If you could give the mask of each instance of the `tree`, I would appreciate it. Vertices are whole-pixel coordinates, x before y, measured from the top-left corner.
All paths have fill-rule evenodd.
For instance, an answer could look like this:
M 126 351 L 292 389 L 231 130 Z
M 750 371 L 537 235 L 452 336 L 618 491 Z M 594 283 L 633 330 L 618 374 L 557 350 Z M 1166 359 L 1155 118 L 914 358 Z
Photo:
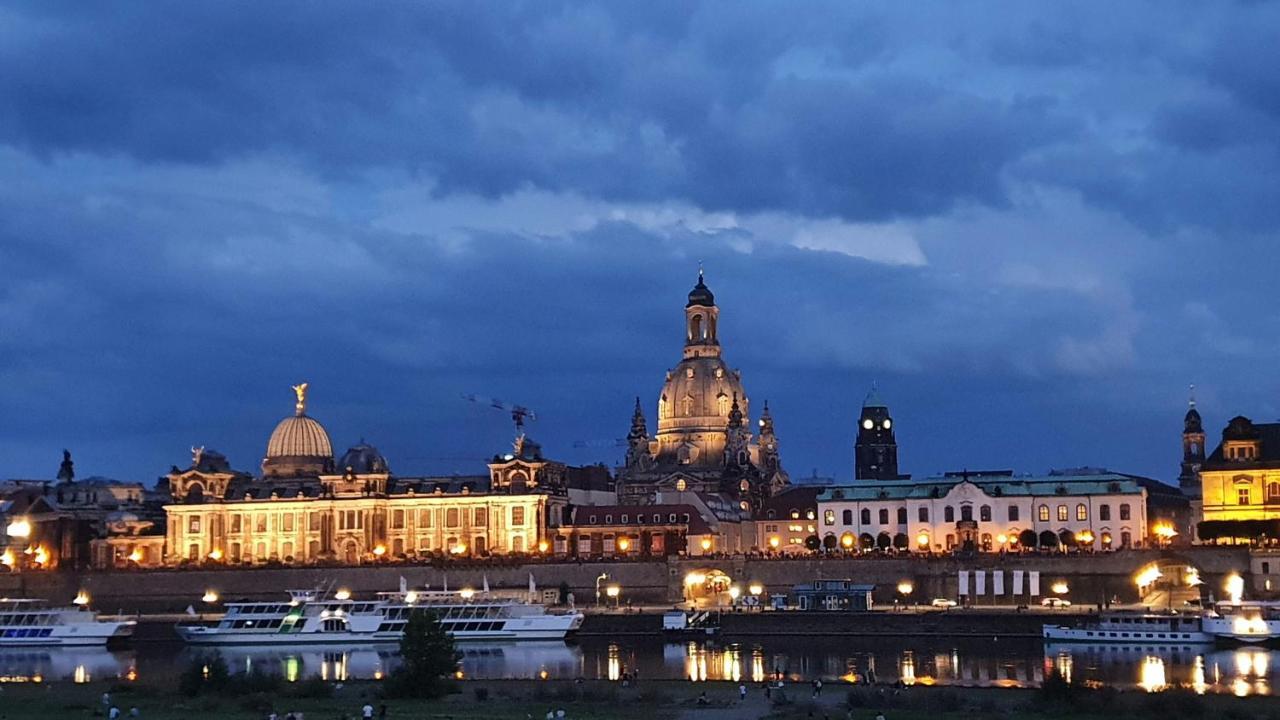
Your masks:
M 456 672 L 461 655 L 457 651 L 452 637 L 444 631 L 435 613 L 416 608 L 410 613 L 400 642 L 401 666 L 390 676 L 387 688 L 388 694 L 397 697 L 435 698 L 444 695 L 448 689 L 447 679 Z
M 1023 547 L 1029 549 L 1036 549 L 1038 542 L 1038 537 L 1034 530 L 1028 529 L 1023 531 L 1018 535 L 1019 544 Z
M 805 546 L 808 551 L 816 551 L 820 549 L 821 545 L 821 541 L 817 535 L 810 535 L 805 540 Z

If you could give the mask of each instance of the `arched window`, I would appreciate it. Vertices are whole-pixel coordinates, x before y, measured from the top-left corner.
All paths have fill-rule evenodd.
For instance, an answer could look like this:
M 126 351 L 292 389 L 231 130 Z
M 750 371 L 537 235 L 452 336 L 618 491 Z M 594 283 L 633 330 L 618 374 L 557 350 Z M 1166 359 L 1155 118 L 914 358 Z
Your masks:
M 1267 482 L 1266 489 L 1267 502 L 1273 502 L 1280 501 L 1280 482 L 1275 481 Z
M 1009 505 L 1007 513 L 1008 521 L 1013 522 L 1017 522 L 1020 520 L 1019 515 L 1019 507 L 1016 505 Z
M 1124 503 L 1119 506 L 1119 519 L 1123 521 L 1131 519 L 1131 515 L 1130 504 Z
M 889 510 L 886 508 L 881 508 L 878 513 L 880 525 L 887 525 L 889 522 Z
M 1088 512 L 1086 504 L 1081 503 L 1076 506 L 1076 517 L 1077 521 L 1084 521 L 1088 520 Z
M 982 505 L 980 508 L 980 521 L 985 522 L 990 522 L 992 519 L 992 509 L 990 505 Z
M 973 507 L 970 505 L 961 505 L 961 521 L 973 521 Z
M 704 339 L 703 328 L 703 319 L 701 314 L 696 314 L 691 318 L 690 327 L 690 339 L 694 341 L 700 341 Z
M 927 507 L 922 506 L 918 510 L 918 521 L 924 523 L 929 521 L 929 512 Z
M 869 508 L 863 508 L 860 513 L 860 518 L 861 524 L 866 525 L 871 524 L 871 513 Z
M 842 514 L 842 518 L 843 524 L 848 525 L 853 525 L 853 512 L 849 509 L 845 509 Z
M 898 524 L 904 525 L 908 522 L 907 513 L 907 508 L 903 507 L 899 507 L 897 513 L 897 520 Z
M 731 409 L 731 405 L 729 397 L 722 393 L 717 396 L 717 404 L 718 414 L 727 417 L 729 414 Z
M 944 509 L 944 522 L 955 522 L 955 514 L 953 506 L 946 506 Z
M 1046 522 L 1050 520 L 1050 513 L 1049 508 L 1047 504 L 1041 504 L 1038 509 L 1038 520 Z
M 1057 506 L 1057 517 L 1059 521 L 1067 521 L 1069 517 L 1067 506 L 1065 504 L 1061 504 Z
M 1099 519 L 1102 521 L 1110 521 L 1111 517 L 1111 509 L 1108 504 L 1104 504 L 1099 507 Z
M 835 524 L 835 510 L 824 510 L 824 524 L 829 526 Z

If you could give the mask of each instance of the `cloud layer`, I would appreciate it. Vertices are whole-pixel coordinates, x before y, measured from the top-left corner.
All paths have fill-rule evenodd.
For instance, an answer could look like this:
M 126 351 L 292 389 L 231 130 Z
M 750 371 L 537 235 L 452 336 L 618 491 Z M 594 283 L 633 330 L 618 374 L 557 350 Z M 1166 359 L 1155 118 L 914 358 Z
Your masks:
M 755 398 L 771 400 L 791 471 L 850 477 L 853 420 L 865 388 L 876 379 L 898 418 L 904 468 L 919 475 L 957 467 L 1099 465 L 1171 478 L 1186 384 L 1195 381 L 1211 426 L 1239 412 L 1267 421 L 1280 414 L 1274 364 L 1280 320 L 1269 290 L 1280 261 L 1280 87 L 1275 78 L 1280 10 L 1268 4 L 1133 3 L 1103 15 L 1064 5 L 875 7 L 657 3 L 633 7 L 571 3 L 360 7 L 323 3 L 101 8 L 34 2 L 0 12 L 0 288 L 0 476 L 52 476 L 62 446 L 75 450 L 82 472 L 145 479 L 162 472 L 194 443 L 220 448 L 240 467 L 255 468 L 272 425 L 291 408 L 289 383 L 311 380 L 314 411 L 343 447 L 367 436 L 401 472 L 470 472 L 507 440 L 503 416 L 459 399 L 462 392 L 499 396 L 540 410 L 535 432 L 551 452 L 571 461 L 614 461 L 635 394 L 652 408 L 663 371 L 678 359 L 682 300 L 701 260 L 722 305 L 726 351 Z

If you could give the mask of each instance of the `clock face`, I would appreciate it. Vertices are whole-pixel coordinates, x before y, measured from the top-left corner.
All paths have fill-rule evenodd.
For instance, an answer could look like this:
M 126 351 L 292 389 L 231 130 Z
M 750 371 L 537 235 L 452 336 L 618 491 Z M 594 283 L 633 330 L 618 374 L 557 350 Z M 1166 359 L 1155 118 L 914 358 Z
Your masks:
M 892 424 L 890 419 L 885 419 L 883 422 L 882 426 L 885 430 L 889 430 L 891 428 Z
M 871 430 L 874 426 L 874 422 L 868 418 L 863 421 L 862 425 L 864 429 Z

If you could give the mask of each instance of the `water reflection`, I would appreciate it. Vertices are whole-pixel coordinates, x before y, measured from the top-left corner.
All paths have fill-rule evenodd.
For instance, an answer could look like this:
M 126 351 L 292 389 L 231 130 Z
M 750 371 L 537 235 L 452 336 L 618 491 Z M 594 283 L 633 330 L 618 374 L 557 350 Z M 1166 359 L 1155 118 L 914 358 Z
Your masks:
M 1228 649 L 1205 645 L 1133 646 L 1042 644 L 1037 641 L 921 640 L 771 637 L 733 641 L 664 642 L 661 638 L 582 639 L 577 643 L 462 644 L 461 676 L 470 679 L 682 679 L 693 682 L 722 681 L 759 683 L 772 678 L 804 683 L 816 677 L 853 684 L 870 683 L 1012 687 L 1036 686 L 1052 670 L 1075 682 L 1154 691 L 1181 686 L 1199 693 L 1270 695 L 1273 650 L 1259 647 Z M 87 682 L 107 679 L 172 678 L 206 650 L 185 648 L 176 643 L 139 642 L 131 649 L 115 651 L 98 648 L 59 648 L 0 651 L 0 682 Z M 395 645 L 282 648 L 226 647 L 219 651 L 233 672 L 260 670 L 293 682 L 316 676 L 332 681 L 385 678 L 400 664 Z

